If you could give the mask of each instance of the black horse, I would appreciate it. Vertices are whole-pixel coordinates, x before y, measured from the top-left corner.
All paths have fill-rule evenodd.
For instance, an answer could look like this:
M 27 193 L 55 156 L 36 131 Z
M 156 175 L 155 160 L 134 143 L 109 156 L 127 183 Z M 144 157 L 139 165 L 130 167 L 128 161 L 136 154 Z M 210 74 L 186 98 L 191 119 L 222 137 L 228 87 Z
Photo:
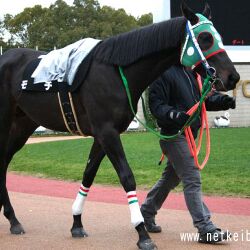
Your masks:
M 142 249 L 155 249 L 156 247 L 146 232 L 135 193 L 136 187 L 135 179 L 127 161 L 119 135 L 125 130 L 133 119 L 133 115 L 129 106 L 128 99 L 119 74 L 118 66 L 122 66 L 129 83 L 129 87 L 132 94 L 132 102 L 135 109 L 141 95 L 150 83 L 163 73 L 166 69 L 180 60 L 181 46 L 186 35 L 185 27 L 188 19 L 194 25 L 199 19 L 188 7 L 184 1 L 181 6 L 184 16 L 156 24 L 106 39 L 97 45 L 89 71 L 86 78 L 77 91 L 72 94 L 80 128 L 85 135 L 93 136 L 94 140 L 82 181 L 83 191 L 81 195 L 86 196 L 88 190 L 92 184 L 100 164 L 105 155 L 110 159 L 119 177 L 121 183 L 127 195 L 131 210 L 131 219 L 139 235 L 138 247 Z M 8 51 L 0 57 L 0 143 L 1 147 L 0 154 L 0 209 L 3 207 L 5 217 L 9 220 L 11 233 L 16 234 L 24 233 L 24 229 L 16 217 L 8 195 L 6 184 L 6 178 L 7 168 L 14 154 L 21 149 L 29 137 L 39 125 L 58 131 L 67 131 L 60 109 L 56 93 L 37 93 L 21 92 L 20 86 L 24 69 L 32 60 L 37 58 L 42 52 L 26 49 L 13 49 Z M 225 51 L 208 58 L 209 64 L 216 69 L 219 80 L 216 85 L 217 90 L 229 90 L 234 88 L 239 79 L 239 76 Z M 81 237 L 86 236 L 81 220 L 81 207 L 79 212 L 73 212 L 74 222 L 71 230 L 73 237 Z M 212 41 L 201 35 L 198 42 L 201 48 L 204 44 L 209 45 Z M 203 13 L 207 18 L 210 14 L 208 6 Z M 201 67 L 197 69 L 204 76 L 205 72 Z M 77 206 L 83 204 L 82 199 Z

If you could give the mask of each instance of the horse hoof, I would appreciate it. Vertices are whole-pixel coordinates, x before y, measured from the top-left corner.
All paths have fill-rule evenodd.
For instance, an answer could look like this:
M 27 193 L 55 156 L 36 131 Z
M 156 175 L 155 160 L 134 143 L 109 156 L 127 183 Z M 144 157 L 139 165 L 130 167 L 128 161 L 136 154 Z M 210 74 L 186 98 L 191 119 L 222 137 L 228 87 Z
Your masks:
M 88 237 L 88 235 L 83 228 L 84 227 L 80 227 L 76 228 L 72 228 L 71 231 L 72 237 L 76 238 L 79 237 Z
M 150 239 L 147 239 L 147 240 L 140 242 L 139 240 L 137 243 L 138 248 L 142 250 L 156 250 L 158 249 L 154 242 Z
M 12 225 L 10 229 L 11 234 L 19 235 L 20 234 L 25 234 L 24 228 L 23 228 L 21 224 L 15 224 L 17 225 Z

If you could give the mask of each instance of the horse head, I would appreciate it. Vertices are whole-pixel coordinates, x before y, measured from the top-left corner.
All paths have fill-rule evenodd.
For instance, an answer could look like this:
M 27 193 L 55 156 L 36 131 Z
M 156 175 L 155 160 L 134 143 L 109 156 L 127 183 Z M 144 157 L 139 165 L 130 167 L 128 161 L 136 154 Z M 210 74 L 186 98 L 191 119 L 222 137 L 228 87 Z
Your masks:
M 185 0 L 183 0 L 181 6 L 182 12 L 187 20 L 186 27 L 186 38 L 182 45 L 181 59 L 181 63 L 185 66 L 190 67 L 194 70 L 199 73 L 204 77 L 208 74 L 212 76 L 214 80 L 213 84 L 216 89 L 225 91 L 230 90 L 235 88 L 238 81 L 239 81 L 240 77 L 235 68 L 232 62 L 225 51 L 223 43 L 220 35 L 215 28 L 210 20 L 211 20 L 211 12 L 210 8 L 207 3 L 202 14 L 195 14 L 187 5 Z

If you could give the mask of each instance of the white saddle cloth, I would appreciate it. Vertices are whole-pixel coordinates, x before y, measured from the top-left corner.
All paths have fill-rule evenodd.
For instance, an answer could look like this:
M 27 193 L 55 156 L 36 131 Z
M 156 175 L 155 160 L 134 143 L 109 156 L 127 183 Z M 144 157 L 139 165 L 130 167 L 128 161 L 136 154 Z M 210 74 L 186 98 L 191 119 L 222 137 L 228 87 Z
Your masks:
M 70 85 L 72 85 L 76 71 L 83 60 L 88 54 L 101 40 L 94 39 L 90 38 L 86 38 L 78 41 L 63 48 L 49 52 L 47 55 L 43 55 L 38 58 L 42 58 L 39 64 L 36 69 L 32 74 L 32 78 L 34 78 L 34 84 L 36 83 L 56 81 L 61 82 L 66 82 Z

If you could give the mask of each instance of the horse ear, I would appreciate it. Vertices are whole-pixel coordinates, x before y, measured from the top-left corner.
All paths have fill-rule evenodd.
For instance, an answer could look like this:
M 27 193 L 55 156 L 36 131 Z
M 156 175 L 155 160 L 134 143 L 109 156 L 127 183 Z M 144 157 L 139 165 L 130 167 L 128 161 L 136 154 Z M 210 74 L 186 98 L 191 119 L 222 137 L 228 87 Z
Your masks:
M 205 8 L 202 14 L 210 20 L 212 19 L 211 11 L 210 7 L 208 3 L 206 3 L 205 6 Z
M 196 24 L 199 20 L 199 19 L 191 9 L 187 6 L 186 1 L 187 0 L 183 0 L 181 4 L 181 9 L 183 14 L 186 18 L 187 19 L 191 22 L 192 25 Z

